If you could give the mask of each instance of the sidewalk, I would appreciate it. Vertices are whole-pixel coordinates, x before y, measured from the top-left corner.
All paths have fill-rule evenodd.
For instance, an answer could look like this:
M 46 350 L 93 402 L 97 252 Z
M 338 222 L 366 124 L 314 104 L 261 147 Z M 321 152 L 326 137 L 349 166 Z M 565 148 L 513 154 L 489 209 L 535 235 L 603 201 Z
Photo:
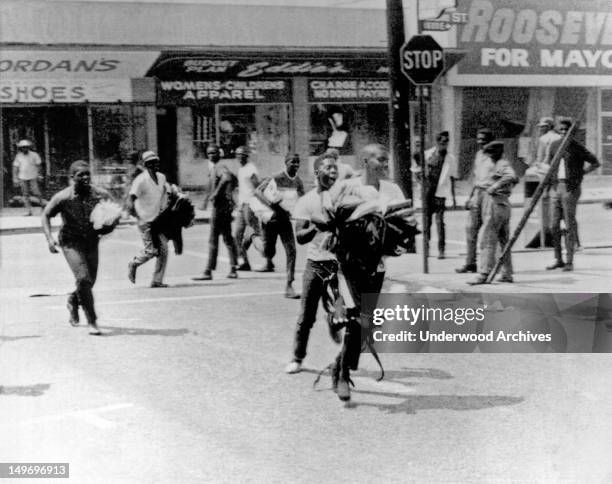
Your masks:
M 34 233 L 41 231 L 40 213 L 41 209 L 37 207 L 33 208 L 34 216 L 25 216 L 25 208 L 5 208 L 0 211 L 0 234 Z M 582 186 L 582 195 L 579 203 L 583 204 L 592 203 L 600 203 L 606 201 L 612 201 L 612 177 L 604 176 L 586 177 Z M 195 220 L 197 224 L 208 223 L 210 218 L 210 210 L 200 210 L 204 196 L 204 192 L 186 192 L 196 207 L 196 215 Z M 469 194 L 465 183 L 459 182 L 456 188 L 456 200 L 457 210 L 463 210 Z M 510 200 L 513 207 L 522 207 L 524 202 L 523 185 L 521 182 L 514 190 Z M 131 218 L 120 221 L 122 225 L 135 225 L 135 219 Z M 420 209 L 421 205 L 419 194 L 415 192 L 415 208 Z M 60 226 L 60 216 L 52 219 L 52 227 Z

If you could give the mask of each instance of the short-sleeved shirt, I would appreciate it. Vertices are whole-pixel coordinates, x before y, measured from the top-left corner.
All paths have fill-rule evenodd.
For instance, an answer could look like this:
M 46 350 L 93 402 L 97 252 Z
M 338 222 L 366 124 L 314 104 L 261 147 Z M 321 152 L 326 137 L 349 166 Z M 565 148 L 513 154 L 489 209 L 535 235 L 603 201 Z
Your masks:
M 39 155 L 35 151 L 30 151 L 26 154 L 19 152 L 15 157 L 13 164 L 13 166 L 18 168 L 18 179 L 23 180 L 32 180 L 38 178 L 39 167 L 42 163 Z
M 299 176 L 290 177 L 285 170 L 264 181 L 259 187 L 261 191 L 264 191 L 270 181 L 274 180 L 281 196 L 280 206 L 290 214 L 294 212 L 297 202 L 300 197 L 304 196 L 305 192 L 303 182 Z
M 109 198 L 109 194 L 103 190 L 93 186 L 87 196 L 77 195 L 74 190 L 74 186 L 69 186 L 52 197 L 45 209 L 51 218 L 61 213 L 62 220 L 62 224 L 59 235 L 59 242 L 61 246 L 68 247 L 85 247 L 94 245 L 98 242 L 99 236 L 95 231 L 90 220 L 91 213 L 95 206 L 102 200 Z
M 248 201 L 253 195 L 256 187 L 254 185 L 252 179 L 253 175 L 258 176 L 258 171 L 256 167 L 251 161 L 242 166 L 238 170 L 238 203 L 241 205 L 248 202 Z
M 330 194 L 324 191 L 320 192 L 315 188 L 307 193 L 297 201 L 293 215 L 293 219 L 310 221 L 314 218 L 318 220 L 328 221 L 329 217 L 323 212 L 323 197 Z M 313 239 L 307 245 L 307 259 L 314 261 L 321 261 L 336 260 L 336 256 L 332 253 L 321 246 L 329 238 L 329 233 L 317 231 Z
M 402 202 L 406 200 L 402 190 L 397 184 L 389 180 L 379 180 L 379 188 L 376 197 L 385 203 L 398 202 Z M 362 187 L 366 186 L 363 175 L 359 177 L 351 178 L 340 182 L 336 182 L 335 189 L 341 189 L 343 183 L 348 186 Z
M 491 174 L 495 169 L 495 164 L 488 155 L 481 150 L 476 153 L 473 170 L 474 180 L 474 187 L 485 188 L 487 184 L 487 180 L 490 178 Z
M 152 179 L 148 171 L 145 171 L 136 177 L 130 189 L 130 195 L 136 195 L 135 209 L 140 223 L 147 223 L 153 221 L 165 206 L 167 199 L 167 189 L 166 176 L 156 171 L 157 183 Z

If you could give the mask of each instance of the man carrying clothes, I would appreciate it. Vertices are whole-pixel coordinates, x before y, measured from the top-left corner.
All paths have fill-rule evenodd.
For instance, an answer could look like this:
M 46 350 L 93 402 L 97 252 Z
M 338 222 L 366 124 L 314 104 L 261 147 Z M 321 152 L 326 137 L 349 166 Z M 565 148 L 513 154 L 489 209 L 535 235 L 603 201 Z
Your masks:
M 438 237 L 438 259 L 445 259 L 445 229 L 444 216 L 446 199 L 452 199 L 452 179 L 457 178 L 457 163 L 455 157 L 448 152 L 449 135 L 448 131 L 443 131 L 438 134 L 436 138 L 436 146 L 426 150 L 424 154 L 427 167 L 427 188 L 428 224 L 426 228 L 426 233 L 429 240 L 430 237 L 432 220 L 435 214 Z M 414 169 L 418 173 L 422 173 L 421 166 Z
M 332 384 L 340 400 L 345 401 L 350 400 L 350 370 L 357 370 L 363 344 L 361 322 L 361 298 L 363 294 L 377 294 L 381 291 L 385 275 L 385 266 L 382 259 L 373 273 L 368 274 L 354 264 L 346 263 L 342 264 L 341 270 L 349 288 L 355 306 L 352 310 L 354 317 L 348 319 L 341 350 L 336 359 L 332 369 Z M 340 182 L 332 188 L 332 198 L 341 192 L 347 195 L 360 195 L 361 188 L 374 189 L 374 196 L 384 204 L 406 201 L 401 188 L 396 184 L 388 180 L 388 171 L 389 155 L 387 150 L 384 146 L 377 144 L 370 144 L 363 148 L 360 155 L 364 170 L 361 177 Z M 371 198 L 371 192 L 366 192 L 364 198 Z
M 42 198 L 38 183 L 39 171 L 42 162 L 39 155 L 31 149 L 33 144 L 27 140 L 22 140 L 17 143 L 18 152 L 13 162 L 13 183 L 20 185 L 24 205 L 27 210 L 26 216 L 32 216 L 32 210 L 30 196 L 33 195 L 40 199 L 41 205 L 44 204 Z
M 241 166 L 238 171 L 238 199 L 239 211 L 234 236 L 239 255 L 242 257 L 242 263 L 236 268 L 240 271 L 250 271 L 251 267 L 248 258 L 247 252 L 252 242 L 255 237 L 261 237 L 260 225 L 258 220 L 253 211 L 249 205 L 249 201 L 254 194 L 256 188 L 259 184 L 259 176 L 257 168 L 253 163 L 249 161 L 249 155 L 246 146 L 240 146 L 235 150 L 235 155 Z
M 547 267 L 548 271 L 561 268 L 565 271 L 572 271 L 574 254 L 577 241 L 577 235 L 578 231 L 576 219 L 576 212 L 578 201 L 581 195 L 581 185 L 584 175 L 597 169 L 600 165 L 598 159 L 581 144 L 572 139 L 568 143 L 562 155 L 557 172 L 553 174 L 551 182 L 552 231 L 554 249 L 555 253 L 555 263 Z M 560 225 L 563 218 L 567 229 L 566 248 L 566 261 L 564 262 L 562 254 L 561 229 Z M 548 163 L 549 165 L 562 142 L 560 138 L 552 143 L 548 155 Z M 572 124 L 570 120 L 562 120 L 559 124 L 559 134 L 564 137 Z M 585 170 L 584 166 L 585 161 L 589 166 Z
M 137 224 L 144 244 L 144 250 L 128 264 L 128 279 L 135 284 L 137 267 L 156 257 L 156 263 L 150 288 L 163 288 L 168 286 L 162 282 L 168 261 L 168 241 L 164 234 L 159 234 L 157 247 L 154 242 L 152 234 L 151 225 L 154 220 L 166 206 L 169 188 L 164 174 L 160 173 L 160 159 L 153 151 L 145 151 L 142 155 L 142 160 L 145 170 L 135 178 L 130 189 L 128 203 L 129 211 L 136 216 L 138 220 Z
M 337 169 L 335 157 L 328 154 L 323 154 L 316 159 L 313 166 L 318 185 L 298 200 L 293 216 L 296 221 L 296 237 L 299 244 L 307 244 L 307 258 L 303 276 L 301 304 L 300 312 L 297 322 L 294 340 L 294 352 L 292 361 L 285 368 L 286 373 L 297 373 L 301 370 L 302 362 L 306 355 L 306 350 L 311 329 L 316 319 L 317 309 L 325 287 L 325 280 L 337 272 L 338 265 L 336 256 L 325 247 L 330 234 L 327 224 L 329 218 L 324 209 L 325 201 L 329 201 L 329 189 L 337 179 Z
M 495 141 L 486 145 L 483 149 L 484 153 L 489 155 L 494 164 L 494 168 L 484 183 L 486 193 L 483 202 L 483 230 L 481 246 L 480 277 L 469 284 L 485 284 L 489 274 L 495 265 L 496 261 L 496 251 L 498 243 L 502 250 L 509 240 L 511 207 L 509 199 L 513 186 L 518 182 L 518 177 L 508 161 L 502 158 L 504 147 L 503 142 Z M 503 271 L 500 282 L 513 283 L 513 274 L 511 253 L 509 250 L 502 262 L 503 266 Z
M 277 237 L 280 236 L 286 254 L 287 276 L 287 282 L 285 297 L 293 299 L 299 298 L 292 286 L 294 279 L 296 256 L 296 248 L 291 217 L 293 211 L 299 198 L 304 195 L 304 186 L 298 174 L 300 163 L 299 155 L 291 154 L 285 158 L 285 170 L 263 181 L 261 185 L 256 189 L 255 194 L 261 201 L 273 210 L 273 214 L 269 221 L 262 223 L 264 236 L 264 254 L 266 261 L 262 267 L 255 270 L 259 272 L 270 272 L 274 271 L 273 258 L 275 254 Z M 264 193 L 272 181 L 278 190 L 278 201 L 271 203 Z
M 479 232 L 484 220 L 483 211 L 483 203 L 485 196 L 486 184 L 494 167 L 494 163 L 487 154 L 483 150 L 484 146 L 493 141 L 493 134 L 491 130 L 487 128 L 480 128 L 477 133 L 477 142 L 479 149 L 475 157 L 473 168 L 473 188 L 466 204 L 466 208 L 469 212 L 466 230 L 467 256 L 465 265 L 455 270 L 459 273 L 477 272 L 477 245 Z
M 80 160 L 74 162 L 70 167 L 70 175 L 73 181 L 72 185 L 55 194 L 43 210 L 42 217 L 42 227 L 51 253 L 58 253 L 58 246 L 60 247 L 74 275 L 76 282 L 76 290 L 69 295 L 67 304 L 70 315 L 70 324 L 74 326 L 79 325 L 79 318 L 78 307 L 82 307 L 88 321 L 89 333 L 93 335 L 101 334 L 97 324 L 97 317 L 94 306 L 94 299 L 92 291 L 97 276 L 99 256 L 98 247 L 99 235 L 94 229 L 90 217 L 95 206 L 102 200 L 110 199 L 110 195 L 102 190 L 90 184 L 91 177 L 89 164 Z M 50 219 L 61 213 L 63 223 L 59 233 L 59 244 L 52 235 Z
M 207 266 L 202 276 L 191 278 L 198 281 L 212 280 L 212 273 L 216 268 L 219 244 L 219 237 L 221 236 L 228 250 L 230 258 L 230 271 L 227 277 L 233 279 L 237 278 L 237 248 L 232 233 L 232 212 L 234 208 L 233 192 L 237 186 L 237 180 L 226 165 L 219 165 L 220 157 L 220 151 L 217 145 L 211 143 L 207 149 L 207 155 L 209 162 L 210 186 L 204 206 L 210 201 L 212 205 L 210 220 L 209 252 Z

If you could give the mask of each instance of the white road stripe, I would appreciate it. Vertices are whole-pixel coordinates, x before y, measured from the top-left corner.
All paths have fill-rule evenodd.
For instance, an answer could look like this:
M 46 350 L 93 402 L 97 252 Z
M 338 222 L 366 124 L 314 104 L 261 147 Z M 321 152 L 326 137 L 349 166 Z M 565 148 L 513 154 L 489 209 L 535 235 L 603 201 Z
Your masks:
M 268 292 L 251 292 L 243 293 L 203 295 L 166 297 L 132 299 L 128 300 L 100 301 L 96 301 L 96 306 L 106 305 L 136 304 L 175 301 L 197 300 L 210 299 L 233 298 L 253 297 L 276 295 L 283 295 L 283 292 L 273 291 Z M 65 305 L 58 305 L 56 306 L 47 306 L 48 309 L 65 309 Z

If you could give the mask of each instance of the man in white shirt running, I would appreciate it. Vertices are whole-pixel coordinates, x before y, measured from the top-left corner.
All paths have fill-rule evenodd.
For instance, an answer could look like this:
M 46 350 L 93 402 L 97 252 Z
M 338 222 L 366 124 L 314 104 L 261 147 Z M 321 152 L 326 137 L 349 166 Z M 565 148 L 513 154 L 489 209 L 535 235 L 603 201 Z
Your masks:
M 168 186 L 165 175 L 160 172 L 160 159 L 154 151 L 145 151 L 142 155 L 142 159 L 145 169 L 133 182 L 130 190 L 128 204 L 130 212 L 136 216 L 138 220 L 137 224 L 144 244 L 144 250 L 128 264 L 128 278 L 132 283 L 136 283 L 136 271 L 137 267 L 156 257 L 156 264 L 155 269 L 150 287 L 155 288 L 168 287 L 163 282 L 168 256 L 168 240 L 162 233 L 158 234 L 159 242 L 159 247 L 155 247 L 151 231 L 151 224 L 167 204 Z

